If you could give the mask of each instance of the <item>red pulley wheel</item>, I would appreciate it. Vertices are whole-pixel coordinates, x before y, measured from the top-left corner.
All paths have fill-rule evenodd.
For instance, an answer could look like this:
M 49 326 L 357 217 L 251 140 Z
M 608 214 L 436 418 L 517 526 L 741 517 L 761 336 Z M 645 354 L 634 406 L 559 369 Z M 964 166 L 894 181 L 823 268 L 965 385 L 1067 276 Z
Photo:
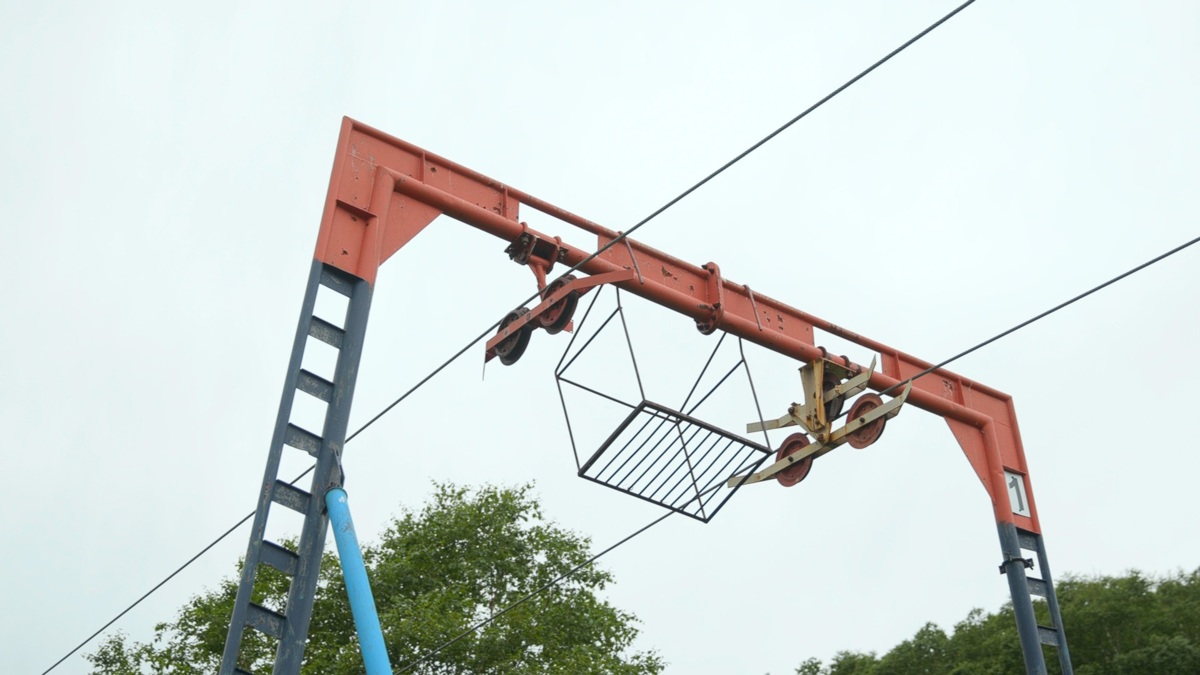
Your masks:
M 791 487 L 805 479 L 811 470 L 814 460 L 813 456 L 809 455 L 776 474 L 775 479 L 785 487 Z M 787 437 L 776 453 L 776 462 L 802 450 L 810 444 L 809 438 L 804 433 L 797 433 Z
M 538 319 L 540 325 L 550 334 L 555 334 L 562 331 L 571 321 L 579 300 L 579 292 L 573 291 L 566 296 L 549 307 Z M 572 275 L 567 275 L 554 281 L 542 291 L 542 297 L 546 299 L 565 286 L 569 282 L 577 279 Z
M 503 365 L 512 365 L 518 361 L 526 350 L 530 341 L 533 328 L 530 324 L 526 324 L 495 346 L 494 351 Z M 506 327 L 530 311 L 527 307 L 520 307 L 507 315 L 500 324 L 498 332 L 503 333 Z
M 865 448 L 877 441 L 882 435 L 887 420 L 886 416 L 877 419 L 851 433 L 847 437 L 847 441 L 850 446 L 859 449 Z M 858 398 L 853 405 L 848 415 L 847 425 L 851 423 L 869 412 L 883 405 L 883 400 L 879 395 L 872 393 L 867 393 Z

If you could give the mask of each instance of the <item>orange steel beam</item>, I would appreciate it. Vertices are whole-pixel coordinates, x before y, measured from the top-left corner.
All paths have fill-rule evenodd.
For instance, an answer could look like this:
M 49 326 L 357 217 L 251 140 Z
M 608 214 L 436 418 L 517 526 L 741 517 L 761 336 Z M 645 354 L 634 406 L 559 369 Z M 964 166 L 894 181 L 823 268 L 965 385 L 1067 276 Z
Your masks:
M 378 267 L 442 213 L 512 243 L 526 235 L 558 247 L 558 261 L 591 275 L 637 270 L 635 275 L 623 274 L 616 286 L 694 319 L 704 333 L 719 329 L 804 362 L 831 357 L 815 343 L 815 328 L 880 353 L 882 369 L 874 373 L 868 386 L 877 391 L 887 390 L 933 365 L 928 362 L 797 309 L 724 278 L 715 264 L 697 266 L 628 238 L 584 263 L 592 252 L 561 243 L 559 239 L 535 231 L 518 219 L 519 207 L 523 205 L 597 236 L 601 248 L 621 234 L 361 123 L 344 118 L 315 255 L 319 260 L 374 283 Z M 1012 400 L 1007 394 L 940 368 L 915 381 L 907 402 L 944 417 L 991 499 L 997 522 L 1040 534 L 1040 525 Z M 1004 471 L 1022 476 L 1030 516 L 1013 513 Z M 539 281 L 554 260 L 540 270 Z

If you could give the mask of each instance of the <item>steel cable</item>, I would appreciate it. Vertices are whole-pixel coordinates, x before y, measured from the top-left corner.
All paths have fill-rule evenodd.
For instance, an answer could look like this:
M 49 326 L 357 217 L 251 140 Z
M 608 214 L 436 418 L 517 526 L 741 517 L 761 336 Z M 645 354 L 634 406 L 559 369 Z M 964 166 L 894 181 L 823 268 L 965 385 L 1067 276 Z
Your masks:
M 798 114 L 655 210 L 601 248 L 567 270 L 564 274 L 575 271 L 627 237 L 708 183 L 875 70 L 976 1 L 968 0 Z M 47 675 L 186 568 L 255 515 L 252 511 L 206 546 L 88 637 L 68 652 L 41 674 Z M 500 324 L 498 320 L 390 404 L 346 438 L 347 443 L 357 436 L 486 337 Z M 517 305 L 523 306 L 541 296 L 536 292 Z M 292 480 L 293 484 L 312 471 L 311 467 Z M 623 540 L 621 544 L 644 530 L 648 527 Z

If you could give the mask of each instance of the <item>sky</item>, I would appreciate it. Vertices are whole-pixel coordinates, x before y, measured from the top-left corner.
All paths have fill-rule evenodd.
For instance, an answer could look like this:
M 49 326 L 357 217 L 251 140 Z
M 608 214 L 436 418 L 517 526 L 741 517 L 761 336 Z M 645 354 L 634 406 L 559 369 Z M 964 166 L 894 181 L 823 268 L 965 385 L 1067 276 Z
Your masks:
M 357 119 L 611 228 L 628 227 L 956 6 L 935 2 L 306 3 L 6 3 L 0 6 L 0 198 L 8 280 L 0 292 L 0 419 L 7 479 L 0 522 L 0 671 L 38 674 L 254 507 L 343 115 Z M 692 263 L 718 262 L 725 277 L 916 356 L 937 362 L 1198 235 L 1200 10 L 1194 3 L 981 1 L 639 231 L 635 238 Z M 931 621 L 949 629 L 976 607 L 994 611 L 1008 598 L 989 500 L 942 420 L 906 407 L 871 449 L 834 451 L 796 488 L 767 483 L 741 489 L 709 525 L 674 516 L 601 560 L 618 578 L 605 597 L 640 618 L 638 648 L 658 650 L 673 673 L 781 673 L 844 649 L 885 651 Z M 1194 570 L 1200 563 L 1194 392 L 1200 286 L 1200 248 L 1187 250 L 953 364 L 952 370 L 1013 395 L 1052 568 L 1057 576 Z M 482 346 L 470 352 L 346 447 L 347 487 L 361 539 L 371 541 L 402 508 L 418 508 L 437 482 L 534 484 L 549 517 L 604 548 L 658 516 L 657 508 L 578 478 L 552 372 L 570 337 L 537 334 L 520 364 L 482 368 Z M 378 278 L 351 426 L 355 429 L 535 290 L 532 277 L 503 255 L 504 242 L 442 217 L 387 263 Z M 653 399 L 694 378 L 717 338 L 700 336 L 687 318 L 631 301 L 630 332 Z M 249 534 L 240 529 L 112 627 L 144 641 L 190 597 L 231 574 Z M 795 362 L 750 349 L 747 355 L 765 415 L 779 415 L 801 395 Z M 531 226 L 566 236 L 565 226 L 529 211 Z M 871 355 L 828 339 L 826 345 L 865 363 Z M 79 653 L 54 672 L 88 672 Z

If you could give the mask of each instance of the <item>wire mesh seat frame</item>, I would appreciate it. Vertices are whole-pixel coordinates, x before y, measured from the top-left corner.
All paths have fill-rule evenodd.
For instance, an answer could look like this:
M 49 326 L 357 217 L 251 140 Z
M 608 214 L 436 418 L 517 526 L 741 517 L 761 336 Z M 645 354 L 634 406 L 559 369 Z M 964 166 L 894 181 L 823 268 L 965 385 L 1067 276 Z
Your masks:
M 694 401 L 699 387 L 728 334 L 722 333 L 682 404 L 677 410 L 647 397 L 629 332 L 620 290 L 614 287 L 617 305 L 569 360 L 574 343 L 583 333 L 601 292 L 595 293 L 555 369 L 555 379 L 580 477 L 704 522 L 710 521 L 742 484 L 724 491 L 725 480 L 734 475 L 749 475 L 773 455 L 765 431 L 762 444 L 696 417 L 692 414 L 739 370 L 745 375 L 760 423 L 763 417 L 741 339 L 738 337 L 738 361 Z M 625 400 L 569 378 L 566 372 L 615 319 L 619 320 L 637 384 L 639 402 Z M 564 384 L 627 408 L 629 412 L 600 446 L 582 461 L 564 392 Z

